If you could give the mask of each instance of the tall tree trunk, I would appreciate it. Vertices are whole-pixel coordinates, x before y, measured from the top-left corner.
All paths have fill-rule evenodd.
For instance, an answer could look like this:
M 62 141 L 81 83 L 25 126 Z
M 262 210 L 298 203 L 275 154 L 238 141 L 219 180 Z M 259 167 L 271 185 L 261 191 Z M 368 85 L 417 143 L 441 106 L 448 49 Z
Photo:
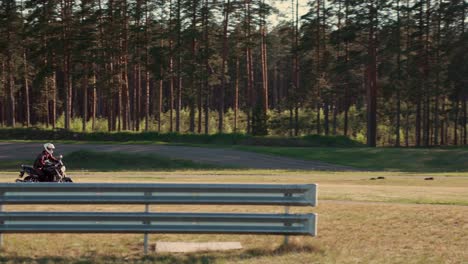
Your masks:
M 205 125 L 204 132 L 207 136 L 209 133 L 209 101 L 211 90 L 210 86 L 208 85 L 208 81 L 206 79 L 206 89 L 207 95 L 206 93 L 204 108 L 205 106 Z
M 178 62 L 177 77 L 178 84 L 177 85 L 177 93 L 176 112 L 176 132 L 180 134 L 181 128 L 181 120 L 180 120 L 182 104 L 182 86 L 183 84 L 181 71 L 182 59 L 181 55 L 179 54 Z
M 189 131 L 190 133 L 194 133 L 195 131 L 195 104 L 193 100 L 193 98 L 191 98 L 189 102 Z
M 149 15 L 148 0 L 146 0 L 145 5 L 145 58 L 146 56 L 145 63 L 145 84 L 146 82 L 145 91 L 146 96 L 145 99 L 145 131 L 149 131 L 150 107 L 150 75 L 149 71 L 150 71 L 149 67 L 150 61 L 149 47 L 150 43 L 149 32 L 150 23 L 149 22 Z
M 397 56 L 396 61 L 397 59 L 397 72 L 398 80 L 396 83 L 396 94 L 397 92 L 396 98 L 397 102 L 396 109 L 396 123 L 395 134 L 396 138 L 395 142 L 395 146 L 398 147 L 400 146 L 400 132 L 401 120 L 400 122 L 401 114 L 401 88 L 400 81 L 402 77 L 401 74 L 401 34 L 400 5 L 400 0 L 397 0 L 397 50 L 398 48 Z
M 190 77 L 190 87 L 189 104 L 190 112 L 189 129 L 190 133 L 195 133 L 195 109 L 196 101 L 195 90 L 198 84 L 198 81 L 195 76 L 196 68 L 199 62 L 197 58 L 198 54 L 197 53 L 198 41 L 196 31 L 197 33 L 197 23 L 198 19 L 197 14 L 197 9 L 199 5 L 199 0 L 193 0 L 192 3 L 192 16 L 191 27 L 193 32 L 192 37 L 191 53 L 192 57 L 192 67 L 191 69 L 192 73 Z
M 299 0 L 296 0 L 295 15 L 295 21 L 293 30 L 294 34 L 294 78 L 294 99 L 295 117 L 294 124 L 295 122 L 294 131 L 294 135 L 297 136 L 299 135 L 299 104 L 298 100 L 299 100 L 300 89 L 299 74 L 300 74 L 299 70 L 299 14 Z
M 299 108 L 297 104 L 296 105 L 294 109 L 294 117 L 295 115 L 294 122 L 295 120 L 294 135 L 297 137 L 299 134 Z
M 137 102 L 138 92 L 137 93 L 138 87 L 138 65 L 136 64 L 134 65 L 133 66 L 133 83 L 132 87 L 133 93 L 132 111 L 133 127 L 132 129 L 136 131 L 137 129 L 138 110 L 138 106 Z
M 239 100 L 239 90 L 240 70 L 240 63 L 239 58 L 240 57 L 236 56 L 236 75 L 235 86 L 234 105 L 234 133 L 237 133 L 238 131 L 238 118 Z
M 336 136 L 337 134 L 337 124 L 338 106 L 341 94 L 336 93 L 334 96 L 335 98 L 333 99 L 332 106 L 333 113 L 332 130 L 333 135 Z M 337 39 L 341 40 L 341 34 L 342 26 L 341 22 L 342 16 L 342 0 L 338 1 L 338 10 L 337 15 L 338 19 L 337 26 Z M 339 42 L 338 42 L 336 46 L 336 63 L 339 65 L 341 58 L 340 59 L 341 53 L 341 42 Z
M 269 105 L 268 98 L 268 74 L 267 53 L 267 49 L 266 36 L 267 32 L 266 25 L 266 17 L 263 11 L 259 11 L 262 12 L 261 21 L 260 31 L 261 35 L 261 54 L 262 76 L 262 96 L 263 110 L 265 114 L 267 114 Z M 262 4 L 264 7 L 265 3 L 265 0 L 262 0 Z
M 170 103 L 170 132 L 174 131 L 173 125 L 173 121 L 174 99 L 174 62 L 173 56 L 174 52 L 173 45 L 172 33 L 173 27 L 172 29 L 173 19 L 173 7 L 172 0 L 170 0 L 170 10 L 169 31 L 169 51 L 170 55 L 169 62 L 170 89 L 169 94 L 170 100 L 169 105 Z
M 69 36 L 70 32 L 69 25 L 71 17 L 72 9 L 71 5 L 70 0 L 62 0 L 61 3 L 62 29 L 62 37 L 64 50 L 63 61 L 64 85 L 65 91 L 65 105 L 64 109 L 65 113 L 65 129 L 68 130 L 70 129 L 71 116 L 72 104 L 72 94 L 71 69 L 71 64 L 70 43 Z
M 117 68 L 116 72 L 117 76 L 117 81 L 116 85 L 118 86 L 117 102 L 117 108 L 116 110 L 117 116 L 115 121 L 117 122 L 117 131 L 121 132 L 122 128 L 122 119 L 124 119 L 123 100 L 124 100 L 123 95 L 124 91 L 124 84 L 122 78 L 122 61 L 121 54 L 117 57 L 117 61 L 116 65 L 119 65 L 115 68 Z M 119 48 L 122 49 L 122 46 Z M 122 42 L 121 39 L 120 42 Z
M 445 133 L 445 122 L 448 122 L 447 116 L 445 112 L 445 99 L 446 98 L 442 97 L 442 103 L 441 110 L 443 117 L 443 118 L 440 123 L 440 145 L 444 145 L 447 144 Z
M 52 103 L 51 120 L 52 128 L 55 129 L 56 127 L 57 109 L 57 83 L 56 72 L 54 69 L 51 79 L 51 85 Z
M 377 7 L 374 2 L 371 2 L 371 5 L 369 6 L 370 24 L 368 44 L 368 60 L 366 70 L 367 92 L 367 145 L 370 147 L 376 147 L 377 125 L 377 68 L 376 39 L 375 32 L 378 23 L 377 16 L 378 12 Z
M 424 115 L 424 146 L 429 146 L 430 142 L 430 128 L 431 124 L 430 119 L 430 86 L 431 82 L 429 82 L 430 70 L 430 30 L 431 24 L 430 26 L 431 8 L 431 0 L 426 0 L 426 25 L 424 47 L 425 52 L 424 61 L 424 82 L 425 92 Z
M 93 64 L 92 71 L 92 131 L 96 131 L 96 120 L 97 112 L 97 94 L 96 75 L 96 66 L 97 65 Z
M 29 90 L 29 77 L 28 79 L 29 70 L 28 66 L 27 61 L 26 49 L 25 48 L 23 53 L 24 71 L 24 87 L 25 91 L 24 96 L 25 118 L 24 118 L 26 122 L 26 127 L 29 127 L 31 123 L 30 116 L 30 109 Z
M 421 146 L 421 103 L 420 98 L 417 98 L 416 107 L 416 116 L 415 139 L 415 144 L 417 147 Z
M 161 132 L 161 116 L 163 108 L 162 109 L 163 99 L 162 101 L 163 93 L 163 78 L 161 77 L 161 79 L 159 80 L 159 84 L 158 101 L 158 132 Z M 160 72 L 161 72 L 161 76 L 163 76 L 162 75 L 163 70 L 161 65 Z
M 0 98 L 0 112 L 1 110 L 0 118 L 1 118 L 0 122 L 2 127 L 5 125 L 6 117 L 5 115 L 6 111 L 6 86 L 7 88 L 6 75 L 5 62 L 2 58 L 1 63 L 1 67 L 2 65 L 1 72 L 1 82 L 0 84 L 3 89 L 2 93 L 0 93 L 1 97 Z
M 290 104 L 289 115 L 289 135 L 291 138 L 294 134 L 294 110 L 292 104 Z
M 463 141 L 463 145 L 466 145 L 467 143 L 467 100 L 466 95 L 463 95 L 462 102 L 462 111 L 463 115 L 462 120 Z
M 445 138 L 444 136 L 445 140 L 445 145 L 446 145 L 450 144 L 449 140 L 450 120 L 448 110 L 445 114 L 445 127 L 444 132 Z M 445 107 L 444 105 L 444 109 L 445 111 Z
M 407 105 L 406 115 L 405 113 L 406 117 L 405 128 L 405 146 L 408 147 L 409 147 L 409 135 L 410 123 L 409 119 L 410 115 L 410 112 Z
M 173 72 L 173 60 L 171 57 L 170 62 L 170 70 L 171 74 L 170 81 L 170 119 L 170 132 L 173 132 L 174 130 L 173 125 L 173 121 L 174 103 L 174 77 L 172 76 Z
M 207 134 L 209 133 L 209 98 L 211 90 L 209 86 L 209 80 L 208 82 L 210 72 L 209 65 L 209 55 L 208 50 L 210 45 L 209 40 L 209 27 L 208 23 L 209 9 L 208 0 L 204 0 L 203 17 L 203 35 L 204 49 L 203 60 L 204 67 L 203 78 L 203 84 L 199 88 L 199 122 L 198 126 L 199 133 L 201 133 L 202 117 L 202 107 L 205 114 L 204 117 L 204 133 Z M 204 90 L 204 93 L 201 91 Z
M 45 123 L 47 129 L 48 128 L 51 123 L 51 113 L 50 115 L 51 104 L 49 96 L 48 96 L 51 92 L 52 81 L 51 78 L 47 77 L 45 77 L 43 82 L 44 88 L 43 92 L 44 94 L 43 98 L 44 98 L 46 102 L 45 109 L 44 117 L 42 121 Z M 46 64 L 47 63 L 43 64 L 46 65 Z
M 6 37 L 5 50 L 1 50 L 6 53 L 7 79 L 7 83 L 6 88 L 7 94 L 4 96 L 8 97 L 8 125 L 15 127 L 16 123 L 16 119 L 15 96 L 15 84 L 13 64 L 14 63 L 13 58 L 14 54 L 13 45 L 14 47 L 15 30 L 13 22 L 8 17 L 13 17 L 17 14 L 16 5 L 15 1 L 8 1 L 3 4 L 4 9 L 1 15 L 6 17 L 6 23 L 5 28 L 2 28 L 5 36 L 5 29 L 6 31 Z
M 221 84 L 219 93 L 218 104 L 218 133 L 223 133 L 224 109 L 224 102 L 226 86 L 226 67 L 228 52 L 229 52 L 228 47 L 228 33 L 229 19 L 230 11 L 231 7 L 230 0 L 227 0 L 227 3 L 224 4 L 224 10 L 223 33 L 223 47 L 222 54 L 221 77 Z
M 137 90 L 136 88 L 137 93 L 136 118 L 135 125 L 136 123 L 135 129 L 136 131 L 140 131 L 140 127 L 142 104 L 142 83 L 141 64 L 139 63 L 137 63 L 137 71 L 136 75 L 137 79 Z
M 103 57 L 101 58 L 104 58 L 108 56 L 108 54 L 104 48 L 108 45 L 108 44 L 105 38 L 104 31 L 103 15 L 102 2 L 101 0 L 98 0 L 98 18 L 97 16 L 99 36 L 98 46 L 102 51 L 97 54 Z M 109 64 L 108 62 L 104 62 L 102 66 L 102 72 L 103 73 L 99 72 L 105 76 L 109 76 Z M 106 100 L 107 104 L 103 106 L 104 109 L 100 110 L 105 112 L 106 110 L 110 104 L 110 100 L 108 99 Z M 93 74 L 96 75 L 97 70 L 97 66 L 96 64 L 93 70 Z M 110 131 L 110 126 L 109 128 L 110 122 L 108 117 L 108 130 Z M 103 94 L 102 90 L 100 88 L 101 99 Z M 112 114 L 108 111 L 107 116 L 109 117 Z M 106 79 L 106 84 L 109 85 L 109 83 Z M 93 131 L 96 130 L 94 126 Z M 96 83 L 95 81 L 95 85 L 96 87 Z M 109 94 L 108 97 L 110 97 Z
M 426 89 L 425 86 L 425 80 L 420 80 L 423 88 L 419 87 L 417 89 L 417 95 L 416 102 L 417 106 L 416 113 L 416 146 L 421 146 L 421 132 L 422 132 L 424 138 L 424 131 L 421 131 L 421 127 L 421 122 L 423 122 L 423 130 L 425 126 L 424 121 L 424 106 L 422 106 L 422 101 L 424 100 L 424 93 Z M 424 7 L 423 0 L 420 0 L 419 7 L 419 15 L 418 13 L 419 21 L 419 37 L 418 41 L 419 47 L 419 62 L 420 66 L 419 67 L 420 74 L 421 78 L 425 73 L 424 67 L 425 63 L 424 59 L 425 55 L 424 48 L 425 48 L 425 44 L 423 39 L 424 35 Z M 423 114 L 422 121 L 421 119 L 421 107 L 422 107 Z
M 329 108 L 330 106 L 327 100 L 326 100 L 324 104 L 324 121 L 325 135 L 328 136 L 329 134 Z
M 7 61 L 8 74 L 7 81 L 8 93 L 9 113 L 9 124 L 12 128 L 16 126 L 16 122 L 15 113 L 16 113 L 15 104 L 14 87 L 15 85 L 14 80 L 13 69 L 12 60 L 11 56 L 12 52 L 8 52 Z
M 139 93 L 141 90 L 141 79 L 139 75 L 140 71 L 140 39 L 141 15 L 141 1 L 137 0 L 135 4 L 136 21 L 135 21 L 137 29 L 135 35 L 135 40 L 134 49 L 135 57 L 133 60 L 134 65 L 133 66 L 133 83 L 132 87 L 133 93 L 133 98 L 132 117 L 133 121 L 129 125 L 134 131 L 139 131 L 140 110 L 140 103 L 139 105 L 140 97 Z M 145 38 L 146 36 L 146 29 L 145 31 Z
M 457 97 L 453 103 L 454 104 L 454 108 L 453 106 L 455 112 L 454 127 L 453 144 L 456 145 L 458 145 L 458 130 L 459 112 L 459 98 L 457 95 Z
M 82 107 L 83 105 L 82 114 L 82 131 L 85 132 L 86 130 L 86 123 L 88 115 L 87 116 L 88 100 L 88 76 L 87 72 L 85 72 L 83 77 L 82 78 L 82 82 L 83 98 L 83 102 Z M 87 65 L 84 65 L 84 69 L 87 69 Z
M 145 104 L 144 102 L 145 110 L 145 131 L 149 131 L 150 105 L 150 77 L 148 67 L 148 63 L 147 61 L 147 65 L 145 68 Z
M 349 97 L 349 79 L 350 78 L 346 77 L 344 92 L 344 130 L 343 132 L 344 136 L 348 136 L 348 121 L 349 123 L 348 117 L 350 100 Z M 349 48 L 349 42 L 347 38 L 345 41 L 345 64 L 347 74 L 348 76 Z M 349 4 L 350 6 L 349 0 L 345 0 L 345 26 L 348 27 L 349 25 Z
M 349 124 L 348 126 L 349 120 L 349 108 L 347 104 L 348 103 L 345 103 L 344 120 L 344 130 L 343 134 L 344 136 L 348 136 L 348 130 Z M 345 101 L 347 100 L 349 99 L 345 99 Z
M 247 19 L 246 24 L 247 29 L 246 32 L 246 37 L 247 43 L 246 52 L 247 80 L 247 98 L 248 102 L 247 107 L 248 116 L 247 114 L 248 119 L 247 121 L 248 133 L 252 133 L 252 122 L 251 118 L 253 117 L 252 111 L 256 101 L 254 90 L 254 71 L 253 67 L 254 67 L 252 51 L 251 44 L 251 19 L 252 21 L 251 14 L 251 1 L 245 0 L 246 18 Z
M 274 65 L 273 74 L 272 93 L 271 107 L 274 109 L 277 109 L 278 105 L 279 97 L 279 83 L 278 72 L 278 68 L 277 64 Z
M 440 71 L 439 67 L 435 67 L 436 73 L 435 90 L 435 94 L 434 117 L 434 145 L 439 145 L 439 131 L 440 121 L 439 112 L 440 90 Z M 436 40 L 437 40 L 436 44 L 435 61 L 436 65 L 440 65 L 440 53 L 441 25 L 441 16 L 442 16 L 440 8 L 441 4 L 441 0 L 439 0 L 439 7 L 437 15 L 437 31 Z
M 317 19 L 316 24 L 317 25 L 316 32 L 316 55 L 315 59 L 316 67 L 316 74 L 317 78 L 316 82 L 317 90 L 316 106 L 317 114 L 317 134 L 320 135 L 321 133 L 321 123 L 320 119 L 321 101 L 321 84 L 320 86 L 321 70 L 320 54 L 321 52 L 321 28 L 320 23 L 321 25 L 320 17 L 321 11 L 320 13 L 321 5 L 321 0 L 317 0 L 316 3 L 316 15 Z
M 181 74 L 182 70 L 182 48 L 181 37 L 182 31 L 181 26 L 182 28 L 181 13 L 181 0 L 177 0 L 177 49 L 176 47 L 177 53 L 177 92 L 176 97 L 177 95 L 176 108 L 176 132 L 180 134 L 180 116 L 182 99 L 182 78 Z
M 197 133 L 200 134 L 201 134 L 202 128 L 202 122 L 203 104 L 202 87 L 204 84 L 204 82 L 198 84 L 197 95 L 197 110 L 198 114 L 197 123 Z
M 337 134 L 337 122 L 338 108 L 336 103 L 332 105 L 333 113 L 333 135 L 336 136 Z
M 401 131 L 400 133 L 401 127 L 401 95 L 399 89 L 397 92 L 397 98 L 396 117 L 396 126 L 395 130 L 396 136 L 395 143 L 395 147 L 399 147 L 400 146 L 401 138 L 400 140 Z
M 130 103 L 129 80 L 128 75 L 129 69 L 128 71 L 129 66 L 128 44 L 128 29 L 129 25 L 128 20 L 128 4 L 127 0 L 123 0 L 122 5 L 123 3 L 123 22 L 122 29 L 123 27 L 122 46 L 122 66 L 121 64 L 122 72 L 121 71 L 122 78 L 122 104 L 121 108 L 122 114 L 121 116 L 123 125 L 123 130 L 128 130 L 130 125 Z

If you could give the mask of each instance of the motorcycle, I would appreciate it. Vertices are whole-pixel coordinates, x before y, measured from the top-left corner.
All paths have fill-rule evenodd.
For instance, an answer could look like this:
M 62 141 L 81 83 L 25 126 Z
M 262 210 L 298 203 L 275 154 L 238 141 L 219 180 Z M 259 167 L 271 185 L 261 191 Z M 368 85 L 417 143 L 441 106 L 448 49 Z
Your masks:
M 71 178 L 66 175 L 66 168 L 62 160 L 63 156 L 60 155 L 58 162 L 46 161 L 46 165 L 44 169 L 49 172 L 49 177 L 53 177 L 53 180 L 51 181 L 39 175 L 36 169 L 31 166 L 25 165 L 21 165 L 21 171 L 20 169 L 19 179 L 16 179 L 16 182 L 56 182 L 60 183 L 65 182 L 69 182 L 69 183 L 73 182 Z M 27 175 L 22 179 L 25 174 Z

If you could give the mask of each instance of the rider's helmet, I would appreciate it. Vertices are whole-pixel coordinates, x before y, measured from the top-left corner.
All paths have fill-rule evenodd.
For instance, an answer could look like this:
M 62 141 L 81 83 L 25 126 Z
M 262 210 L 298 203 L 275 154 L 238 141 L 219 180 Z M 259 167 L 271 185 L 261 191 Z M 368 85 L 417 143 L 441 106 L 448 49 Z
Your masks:
M 55 147 L 52 143 L 47 143 L 43 145 L 45 146 L 44 147 L 45 151 L 46 151 L 50 154 L 53 154 L 53 149 L 54 151 Z

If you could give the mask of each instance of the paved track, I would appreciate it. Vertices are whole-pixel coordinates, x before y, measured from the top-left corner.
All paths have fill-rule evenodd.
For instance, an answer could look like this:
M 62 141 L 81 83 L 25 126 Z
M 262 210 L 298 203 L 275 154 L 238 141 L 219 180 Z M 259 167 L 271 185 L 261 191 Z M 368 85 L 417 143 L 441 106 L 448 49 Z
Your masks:
M 120 145 L 108 144 L 59 144 L 56 145 L 56 154 L 60 153 L 65 156 L 69 153 L 80 150 L 86 150 L 102 152 L 121 152 L 129 154 L 133 153 L 148 154 L 154 154 L 167 157 L 187 160 L 191 160 L 196 162 L 226 166 L 232 166 L 244 168 L 265 169 L 280 169 L 303 170 L 337 170 L 341 171 L 346 170 L 354 170 L 353 168 L 325 163 L 316 161 L 308 161 L 283 157 L 261 154 L 250 152 L 228 149 L 179 146 L 159 145 L 143 145 L 133 144 L 129 145 L 125 144 Z M 29 160 L 33 161 L 36 156 L 42 149 L 42 144 L 38 143 L 20 143 L 0 142 L 0 160 Z

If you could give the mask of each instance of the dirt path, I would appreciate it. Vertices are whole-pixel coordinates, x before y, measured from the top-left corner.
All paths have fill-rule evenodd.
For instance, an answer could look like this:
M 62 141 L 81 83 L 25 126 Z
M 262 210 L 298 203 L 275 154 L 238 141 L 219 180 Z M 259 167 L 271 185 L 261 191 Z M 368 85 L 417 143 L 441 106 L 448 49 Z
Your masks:
M 303 170 L 331 170 L 335 171 L 354 170 L 353 168 L 316 161 L 308 161 L 283 157 L 268 155 L 230 149 L 210 148 L 180 146 L 125 144 L 121 145 L 93 144 L 63 144 L 57 143 L 56 145 L 56 152 L 65 155 L 80 150 L 84 150 L 104 152 L 122 152 L 128 154 L 134 153 L 147 154 L 154 154 L 171 158 L 181 159 L 210 164 L 215 164 L 225 166 L 232 166 L 245 168 L 264 169 L 280 169 Z M 38 143 L 20 143 L 0 142 L 0 160 L 33 160 L 42 148 L 42 144 Z

